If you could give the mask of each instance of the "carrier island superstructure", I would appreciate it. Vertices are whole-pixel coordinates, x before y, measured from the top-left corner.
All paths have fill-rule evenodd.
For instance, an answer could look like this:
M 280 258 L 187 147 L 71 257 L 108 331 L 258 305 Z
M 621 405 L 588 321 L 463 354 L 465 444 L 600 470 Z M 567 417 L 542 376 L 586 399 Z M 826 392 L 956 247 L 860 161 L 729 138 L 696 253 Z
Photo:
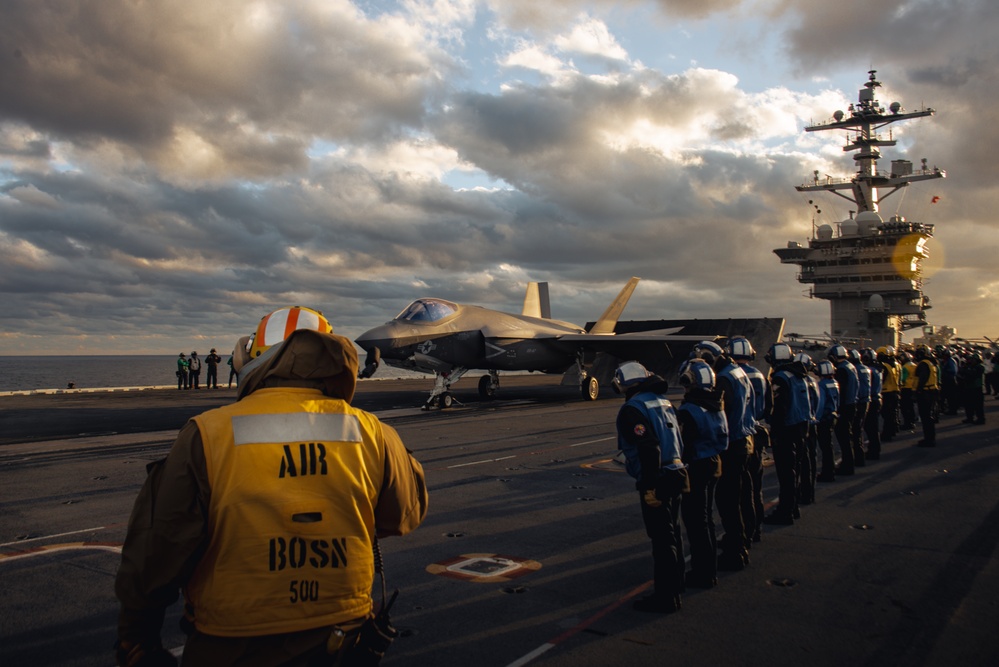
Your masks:
M 830 300 L 831 328 L 827 334 L 838 340 L 863 340 L 865 346 L 898 345 L 901 331 L 925 325 L 930 302 L 922 291 L 922 262 L 927 256 L 926 242 L 933 236 L 933 225 L 910 221 L 897 214 L 884 220 L 879 212 L 879 203 L 915 181 L 944 178 L 947 173 L 935 167 L 928 169 L 925 158 L 917 169 L 906 159 L 893 159 L 889 174 L 879 173 L 880 148 L 896 145 L 890 130 L 885 138 L 878 132 L 895 123 L 933 115 L 936 111 L 930 107 L 907 113 L 897 101 L 885 109 L 877 99 L 876 91 L 881 85 L 872 69 L 857 102 L 845 111 L 836 111 L 830 121 L 806 127 L 805 132 L 844 130 L 848 136 L 843 152 L 853 152 L 858 171 L 852 179 L 837 179 L 814 172 L 811 181 L 796 187 L 799 192 L 825 191 L 853 202 L 849 218 L 835 225 L 813 223 L 813 237 L 805 247 L 791 240 L 786 247 L 773 250 L 784 264 L 797 264 L 800 268 L 797 280 L 810 286 L 810 297 Z

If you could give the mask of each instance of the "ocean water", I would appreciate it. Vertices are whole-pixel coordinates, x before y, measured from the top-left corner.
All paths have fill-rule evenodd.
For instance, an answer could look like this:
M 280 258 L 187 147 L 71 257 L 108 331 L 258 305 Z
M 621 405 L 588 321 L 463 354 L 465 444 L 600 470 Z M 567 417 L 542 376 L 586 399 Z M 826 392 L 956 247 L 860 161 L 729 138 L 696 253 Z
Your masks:
M 120 356 L 0 356 L 0 391 L 23 391 L 65 389 L 72 383 L 76 389 L 95 388 L 145 387 L 176 386 L 176 356 L 164 355 L 124 355 Z M 375 379 L 425 377 L 419 374 L 383 366 L 376 375 Z M 223 386 L 228 386 L 229 368 L 224 361 L 219 366 L 219 383 Z M 204 363 L 200 379 L 203 386 L 207 376 L 207 369 Z

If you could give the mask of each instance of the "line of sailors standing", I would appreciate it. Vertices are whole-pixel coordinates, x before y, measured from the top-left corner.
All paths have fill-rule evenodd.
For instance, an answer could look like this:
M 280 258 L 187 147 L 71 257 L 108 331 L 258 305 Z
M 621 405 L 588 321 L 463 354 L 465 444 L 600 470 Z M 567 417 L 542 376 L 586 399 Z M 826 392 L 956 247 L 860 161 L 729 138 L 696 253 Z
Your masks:
M 860 351 L 834 344 L 820 363 L 782 343 L 773 344 L 765 356 L 771 368 L 769 378 L 751 364 L 757 356 L 748 338 L 732 337 L 724 347 L 710 340 L 698 343 L 679 372 L 684 400 L 677 408 L 666 398 L 667 383 L 634 360 L 620 365 L 615 373 L 614 388 L 626 397 L 617 419 L 618 444 L 639 493 L 643 520 L 653 548 L 654 594 L 633 603 L 638 611 L 670 613 L 682 608 L 681 593 L 687 588 L 710 588 L 717 585 L 717 571 L 740 571 L 749 564 L 752 545 L 761 541 L 762 525 L 791 525 L 801 517 L 800 507 L 815 502 L 816 482 L 833 482 L 837 475 L 853 475 L 856 468 L 880 457 L 881 445 L 898 434 L 900 411 L 906 429 L 912 429 L 917 405 L 925 434 L 919 446 L 935 446 L 935 409 L 939 392 L 938 369 L 928 348 L 921 346 L 901 365 L 892 346 Z M 763 449 L 770 445 L 779 486 L 779 499 L 774 511 L 765 516 L 762 491 Z M 686 572 L 680 529 L 681 515 L 690 547 L 690 570 Z M 724 535 L 716 541 L 712 505 L 716 504 Z M 840 465 L 835 466 L 834 435 L 840 450 Z

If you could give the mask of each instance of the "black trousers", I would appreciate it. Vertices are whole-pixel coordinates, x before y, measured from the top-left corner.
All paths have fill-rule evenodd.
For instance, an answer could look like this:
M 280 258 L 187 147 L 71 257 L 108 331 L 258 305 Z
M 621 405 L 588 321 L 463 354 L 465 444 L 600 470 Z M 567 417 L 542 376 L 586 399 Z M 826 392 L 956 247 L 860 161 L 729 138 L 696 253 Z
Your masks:
M 881 415 L 883 423 L 881 434 L 882 441 L 889 441 L 893 439 L 899 430 L 899 409 L 900 391 L 882 392 L 882 404 Z
M 916 392 L 917 403 L 920 420 L 922 424 L 924 444 L 931 445 L 935 444 L 935 419 L 934 412 L 938 397 L 938 390 L 925 390 Z
M 817 425 L 808 423 L 806 426 L 802 444 L 797 453 L 798 483 L 798 504 L 809 504 L 815 501 L 815 493 L 817 458 Z
M 876 458 L 880 456 L 881 446 L 880 426 L 879 422 L 881 410 L 881 401 L 878 399 L 870 402 L 864 423 L 864 430 L 867 437 L 867 450 L 868 454 Z
M 854 419 L 856 412 L 856 404 L 840 405 L 839 414 L 835 428 L 835 432 L 837 443 L 840 449 L 841 459 L 841 470 L 845 472 L 850 473 L 854 471 L 855 465 L 853 450 L 853 440 L 852 431 Z
M 660 507 L 652 507 L 645 503 L 640 492 L 639 499 L 643 520 L 647 534 L 652 543 L 653 558 L 654 596 L 673 601 L 683 591 L 685 567 L 679 517 L 681 505 L 681 489 L 670 481 L 662 481 L 657 486 L 656 494 L 661 503 Z
M 775 512 L 783 516 L 791 517 L 797 512 L 798 482 L 799 478 L 798 457 L 799 453 L 804 447 L 804 440 L 807 428 L 807 422 L 793 425 L 772 426 L 771 441 L 774 460 L 774 467 L 777 475 L 779 486 L 779 499 L 778 506 Z
M 736 556 L 742 554 L 746 547 L 746 531 L 743 516 L 743 494 L 749 495 L 751 483 L 748 479 L 748 448 L 752 446 L 751 437 L 729 442 L 728 449 L 721 454 L 722 472 L 715 490 L 715 500 L 723 528 L 725 532 L 720 547 L 724 556 Z
M 864 438 L 864 425 L 869 406 L 869 401 L 857 401 L 856 408 L 851 429 L 854 464 L 858 466 L 863 466 L 865 461 L 863 444 Z
M 833 477 L 835 472 L 835 460 L 832 443 L 833 432 L 836 422 L 835 417 L 828 420 L 819 422 L 816 426 L 816 436 L 818 447 L 821 453 L 821 470 L 820 475 L 824 478 L 829 479 Z
M 915 397 L 915 392 L 911 389 L 902 389 L 900 392 L 900 407 L 903 423 L 903 427 L 912 428 L 916 420 Z
M 743 510 L 744 524 L 747 516 L 753 516 L 753 524 L 744 526 L 747 537 L 754 541 L 758 541 L 761 536 L 764 514 L 763 481 L 763 449 L 770 447 L 770 437 L 769 432 L 765 426 L 758 424 L 754 438 L 753 452 L 748 457 L 747 464 L 748 478 L 750 482 L 749 502 L 752 506 L 751 512 L 745 508 Z
M 714 517 L 714 495 L 720 469 L 720 456 L 716 456 L 695 461 L 689 464 L 687 469 L 691 492 L 682 495 L 681 513 L 690 549 L 690 561 L 692 576 L 704 580 L 714 579 L 717 574 L 717 550 Z
M 966 419 L 971 420 L 975 420 L 984 422 L 984 395 L 982 387 L 965 387 L 965 398 L 964 402 Z

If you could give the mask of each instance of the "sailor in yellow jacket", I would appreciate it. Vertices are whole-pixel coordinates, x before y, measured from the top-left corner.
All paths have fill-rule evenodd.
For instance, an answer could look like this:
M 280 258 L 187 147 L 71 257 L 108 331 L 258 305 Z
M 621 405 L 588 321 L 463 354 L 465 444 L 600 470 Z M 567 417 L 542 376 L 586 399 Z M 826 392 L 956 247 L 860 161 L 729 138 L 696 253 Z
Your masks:
M 359 363 L 350 340 L 333 334 L 329 323 L 318 311 L 290 307 L 264 317 L 255 335 L 238 345 L 239 396 L 236 403 L 198 415 L 182 428 L 167 458 L 153 466 L 132 511 L 115 588 L 121 605 L 116 656 L 119 666 L 168 665 L 173 660 L 159 642 L 164 612 L 182 589 L 193 630 L 183 651 L 183 665 L 305 665 L 325 652 L 332 629 L 357 627 L 372 611 L 371 591 L 374 574 L 373 543 L 376 537 L 402 535 L 415 529 L 426 516 L 428 497 L 422 468 L 405 447 L 395 429 L 351 405 Z

